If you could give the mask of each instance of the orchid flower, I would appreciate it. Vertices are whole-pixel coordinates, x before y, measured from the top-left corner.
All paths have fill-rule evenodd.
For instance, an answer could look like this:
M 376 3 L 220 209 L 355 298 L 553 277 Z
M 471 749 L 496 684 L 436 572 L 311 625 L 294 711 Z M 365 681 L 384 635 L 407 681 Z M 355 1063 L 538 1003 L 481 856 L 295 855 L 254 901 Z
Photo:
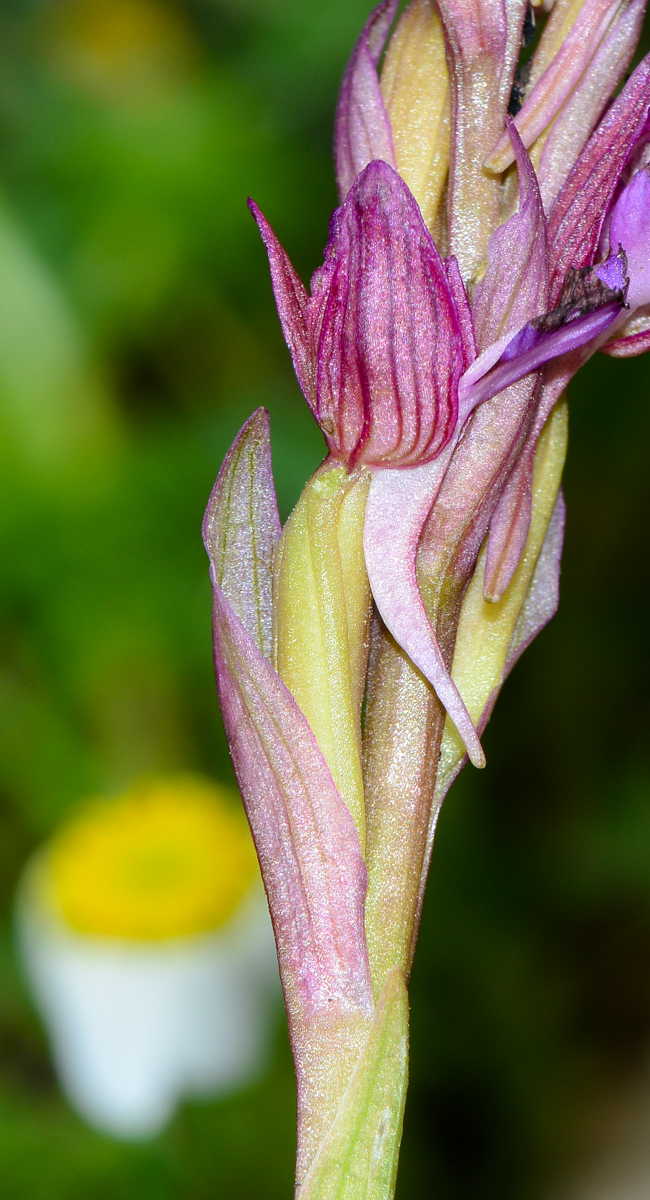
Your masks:
M 570 272 L 557 307 L 523 323 L 514 335 L 508 331 L 477 356 L 471 309 L 455 257 L 443 261 L 407 186 L 388 164 L 376 159 L 362 170 L 340 209 L 334 215 L 323 267 L 315 273 L 309 298 L 283 250 L 257 207 L 250 203 L 267 248 L 280 317 L 301 387 L 324 433 L 331 460 L 371 474 L 364 534 L 365 558 L 373 597 L 385 625 L 433 687 L 454 721 L 476 766 L 485 762 L 474 727 L 444 661 L 420 595 L 416 576 L 416 555 L 421 533 L 451 458 L 474 408 L 550 361 L 564 357 L 605 333 L 624 308 L 627 284 L 625 251 L 620 250 L 576 280 Z M 535 175 L 513 125 L 509 125 L 519 162 L 524 211 L 511 219 L 539 261 L 535 281 L 538 293 L 545 291 L 546 229 Z M 500 305 L 512 282 L 493 287 L 487 276 L 476 300 L 481 315 L 489 303 Z
M 324 260 L 307 291 L 263 214 L 249 201 L 268 255 L 278 313 L 300 387 L 324 435 L 327 454 L 283 530 L 276 515 L 266 417 L 261 411 L 244 427 L 222 468 L 205 517 L 204 535 L 213 568 L 216 676 L 232 755 L 260 858 L 276 935 L 298 1083 L 298 1197 L 392 1197 L 406 1078 L 406 993 L 437 813 L 466 756 L 478 767 L 485 762 L 479 738 L 507 672 L 556 609 L 564 514 L 560 483 L 566 447 L 566 386 L 577 369 L 597 349 L 623 356 L 650 346 L 650 177 L 645 146 L 650 139 L 650 59 L 644 59 L 612 102 L 634 53 L 645 6 L 641 0 L 557 0 L 526 69 L 517 66 L 528 5 L 519 0 L 412 0 L 393 29 L 399 0 L 383 0 L 363 29 L 344 76 L 336 117 L 334 154 L 341 205 L 333 215 Z

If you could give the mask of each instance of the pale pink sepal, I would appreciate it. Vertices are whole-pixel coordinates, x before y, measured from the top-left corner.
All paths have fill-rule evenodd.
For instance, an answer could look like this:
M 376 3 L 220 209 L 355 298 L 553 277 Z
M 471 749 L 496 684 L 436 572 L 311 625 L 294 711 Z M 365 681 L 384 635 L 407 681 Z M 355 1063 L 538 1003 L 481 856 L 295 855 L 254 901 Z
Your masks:
M 359 172 L 373 160 L 381 159 L 396 169 L 391 123 L 382 98 L 377 71 L 377 66 L 400 0 L 385 0 L 373 12 L 356 44 L 344 74 L 335 118 L 334 151 L 336 174 L 340 198 L 343 203 Z
M 473 318 L 471 309 L 456 257 L 452 255 L 443 261 L 449 286 L 457 314 L 459 331 L 462 350 L 462 362 L 463 370 L 467 370 L 477 355 L 477 349 Z
M 431 684 L 455 725 L 475 766 L 485 766 L 485 757 L 473 724 L 443 657 L 419 591 L 416 569 L 417 547 L 424 524 L 439 490 L 449 459 L 449 451 L 431 463 L 410 469 L 377 469 L 372 472 L 364 528 L 364 553 L 372 593 L 380 615 L 392 635 Z
M 284 990 L 291 1021 L 302 1023 L 317 1011 L 342 1016 L 355 1010 L 372 1013 L 372 994 L 364 928 L 366 872 L 354 823 L 336 788 L 309 725 L 288 690 L 242 626 L 220 588 L 214 587 L 215 662 L 221 707 L 233 761 L 259 857 L 275 931 Z
M 253 598 L 258 595 L 257 572 L 265 568 L 257 549 L 274 541 L 277 515 L 271 475 L 266 415 L 259 411 L 244 427 L 226 459 L 211 498 L 206 523 L 206 546 L 211 562 L 214 605 L 215 662 L 219 694 L 229 746 L 256 845 L 273 920 L 296 1057 L 300 1057 L 302 1032 L 315 1009 L 329 1013 L 334 1021 L 354 1012 L 371 1013 L 372 995 L 364 928 L 366 872 L 354 823 L 333 782 L 324 759 L 304 715 L 256 642 L 257 621 L 248 622 Z
M 485 600 L 498 602 L 511 581 L 525 547 L 529 531 L 532 511 L 532 469 L 535 445 L 532 446 L 532 456 L 528 444 L 526 444 L 506 483 L 491 520 L 485 569 L 483 589 Z
M 505 664 L 503 678 L 505 679 L 520 656 L 556 613 L 559 602 L 560 569 L 565 526 L 566 508 L 563 493 L 560 489 L 527 594 L 513 633 Z
M 274 552 L 281 530 L 272 472 L 269 417 L 265 409 L 260 408 L 246 422 L 226 456 L 209 499 L 202 527 L 203 540 L 210 560 L 214 580 L 228 598 L 234 612 L 264 655 L 270 658 L 272 645 L 272 568 Z
M 477 724 L 478 733 L 482 735 L 490 719 L 502 685 L 521 655 L 557 612 L 559 601 L 560 570 L 564 535 L 566 510 L 563 493 L 560 489 L 530 584 L 514 629 L 500 682 L 491 692 Z M 447 779 L 445 789 L 437 795 L 434 821 L 449 790 L 467 762 L 465 757 Z M 426 859 L 427 872 L 432 845 L 435 827 L 430 830 Z
M 525 146 L 530 147 L 558 113 L 576 87 L 603 39 L 620 5 L 620 0 L 586 0 L 580 13 L 558 52 L 533 88 L 515 119 L 515 123 Z M 488 158 L 491 170 L 503 171 L 513 162 L 514 156 L 508 137 L 504 133 Z
M 520 195 L 518 211 L 493 233 L 488 244 L 486 271 L 477 288 L 472 311 L 477 342 L 483 351 L 504 334 L 517 331 L 529 320 L 546 310 L 548 297 L 549 261 L 545 218 L 537 179 L 532 165 L 513 122 L 506 117 L 508 130 L 517 162 Z
M 302 391 L 312 410 L 316 412 L 315 358 L 307 330 L 307 315 L 309 296 L 285 251 L 269 223 L 253 200 L 249 198 L 248 206 L 258 226 L 268 257 L 275 300 L 285 340 L 290 351 L 296 375 Z
M 623 327 L 623 336 L 618 337 L 600 347 L 601 351 L 613 357 L 622 358 L 637 356 L 650 350 L 650 311 L 643 321 L 645 327 L 635 333 L 625 334 L 625 327 Z
M 647 0 L 632 0 L 615 18 L 597 52 L 575 90 L 551 126 L 539 163 L 538 178 L 545 210 L 549 213 L 572 167 L 627 71 L 640 35 Z
M 571 267 L 579 268 L 594 262 L 604 221 L 615 195 L 623 171 L 640 140 L 650 129 L 650 56 L 646 56 L 636 69 L 586 145 L 560 192 L 549 218 L 548 235 L 552 268 L 551 289 L 551 303 L 557 302 L 567 270 Z

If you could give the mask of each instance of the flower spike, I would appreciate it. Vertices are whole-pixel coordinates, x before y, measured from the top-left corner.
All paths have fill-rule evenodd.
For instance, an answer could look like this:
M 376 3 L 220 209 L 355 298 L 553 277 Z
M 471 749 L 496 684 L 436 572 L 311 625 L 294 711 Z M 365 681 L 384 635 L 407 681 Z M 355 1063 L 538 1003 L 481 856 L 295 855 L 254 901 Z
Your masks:
M 307 292 L 265 217 L 250 203 L 267 251 L 278 312 L 299 382 L 329 449 L 280 532 L 271 471 L 267 417 L 259 411 L 239 435 L 219 476 L 203 529 L 212 566 L 216 673 L 228 739 L 261 863 L 275 928 L 298 1084 L 297 1199 L 392 1200 L 406 1077 L 407 1004 L 406 990 L 437 816 L 447 790 L 468 757 L 479 767 L 485 762 L 480 739 L 508 670 L 556 609 L 565 506 L 560 489 L 567 444 L 566 385 L 597 348 L 618 356 L 650 348 L 650 55 L 615 96 L 635 49 L 646 0 L 535 0 L 550 16 L 528 62 L 516 68 L 532 22 L 528 0 L 409 0 L 396 24 L 399 0 L 382 0 L 365 25 L 345 72 L 336 118 L 335 155 L 341 205 L 333 215 L 325 256 Z

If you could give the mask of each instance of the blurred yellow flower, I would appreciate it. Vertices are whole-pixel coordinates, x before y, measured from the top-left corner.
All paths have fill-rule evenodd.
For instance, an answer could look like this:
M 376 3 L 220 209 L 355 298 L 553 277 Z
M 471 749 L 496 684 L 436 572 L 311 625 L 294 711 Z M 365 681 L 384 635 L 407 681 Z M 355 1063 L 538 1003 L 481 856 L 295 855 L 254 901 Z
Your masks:
M 144 779 L 115 799 L 90 801 L 61 827 L 42 856 L 39 885 L 44 891 L 44 897 L 70 927 L 82 933 L 136 939 L 158 939 L 188 935 L 218 928 L 233 914 L 258 873 L 254 848 L 236 795 L 226 788 L 195 776 Z
M 59 1 L 48 12 L 46 18 L 46 55 L 68 79 L 95 92 L 117 99 L 143 99 L 147 94 L 172 85 L 183 77 L 187 68 L 200 54 L 190 23 L 179 9 L 163 0 L 65 0 Z

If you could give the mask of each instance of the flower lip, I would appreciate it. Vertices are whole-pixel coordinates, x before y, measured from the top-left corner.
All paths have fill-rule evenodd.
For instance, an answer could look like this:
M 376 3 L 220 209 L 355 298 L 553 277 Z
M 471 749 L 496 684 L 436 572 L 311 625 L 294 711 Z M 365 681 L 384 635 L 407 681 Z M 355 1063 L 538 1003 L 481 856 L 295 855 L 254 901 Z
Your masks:
M 558 302 L 554 309 L 533 319 L 507 347 L 501 361 L 510 361 L 533 345 L 536 334 L 550 334 L 591 313 L 595 313 L 611 305 L 626 306 L 626 297 L 630 281 L 627 275 L 627 258 L 623 247 L 619 245 L 618 254 L 611 254 L 606 261 L 593 267 L 576 268 L 571 267 L 567 270 Z

